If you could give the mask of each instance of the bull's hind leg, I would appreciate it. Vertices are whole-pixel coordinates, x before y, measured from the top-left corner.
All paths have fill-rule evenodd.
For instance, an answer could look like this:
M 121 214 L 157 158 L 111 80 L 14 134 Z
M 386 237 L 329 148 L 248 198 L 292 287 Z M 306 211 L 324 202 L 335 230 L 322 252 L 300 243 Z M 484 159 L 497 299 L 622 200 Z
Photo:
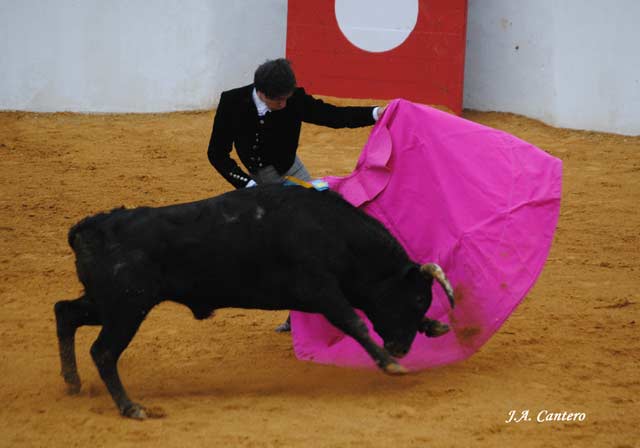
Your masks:
M 148 311 L 139 307 L 129 306 L 116 307 L 117 311 L 113 313 L 106 320 L 100 333 L 91 348 L 91 354 L 98 371 L 120 412 L 124 416 L 137 419 L 145 419 L 147 415 L 143 406 L 132 402 L 125 391 L 119 376 L 117 365 L 120 356 L 132 340 Z
M 57 333 L 61 366 L 61 374 L 68 386 L 68 393 L 75 394 L 79 392 L 81 387 L 81 381 L 77 369 L 75 350 L 75 337 L 76 331 L 80 326 L 87 325 L 100 325 L 101 323 L 98 311 L 93 303 L 87 300 L 84 295 L 80 298 L 75 300 L 70 300 L 60 301 L 55 304 L 54 309 L 56 320 Z

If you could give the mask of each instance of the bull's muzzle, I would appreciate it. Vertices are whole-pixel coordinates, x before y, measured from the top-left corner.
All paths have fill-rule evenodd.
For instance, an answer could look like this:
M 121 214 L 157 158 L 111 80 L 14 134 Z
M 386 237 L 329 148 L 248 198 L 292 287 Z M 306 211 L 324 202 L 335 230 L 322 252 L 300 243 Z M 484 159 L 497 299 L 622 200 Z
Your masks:
M 438 337 L 443 335 L 449 332 L 450 328 L 448 325 L 432 319 L 425 317 L 422 321 L 419 328 L 419 332 L 424 333 L 428 337 Z
M 420 266 L 420 271 L 425 277 L 429 277 L 433 278 L 441 285 L 445 292 L 449 301 L 451 308 L 455 308 L 454 293 L 453 289 L 440 266 L 434 263 L 428 263 Z

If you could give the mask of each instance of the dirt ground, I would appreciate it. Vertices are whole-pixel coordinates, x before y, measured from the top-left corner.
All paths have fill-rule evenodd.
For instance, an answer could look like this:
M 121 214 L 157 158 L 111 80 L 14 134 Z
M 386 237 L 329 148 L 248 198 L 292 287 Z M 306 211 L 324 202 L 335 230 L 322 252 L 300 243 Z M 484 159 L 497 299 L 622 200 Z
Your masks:
M 123 205 L 164 205 L 221 194 L 230 188 L 207 162 L 206 152 L 214 111 L 188 113 L 140 115 L 101 115 L 0 113 L 0 446 L 40 447 L 160 446 L 165 447 L 290 447 L 456 447 L 460 446 L 581 447 L 632 447 L 640 444 L 640 339 L 638 335 L 640 300 L 640 138 L 558 129 L 512 114 L 465 112 L 466 118 L 515 134 L 564 160 L 562 215 L 549 259 L 537 284 L 504 326 L 480 352 L 463 363 L 401 377 L 389 377 L 376 371 L 346 369 L 296 361 L 289 337 L 272 331 L 287 313 L 223 309 L 211 320 L 195 321 L 187 309 L 167 302 L 153 310 L 121 360 L 120 372 L 132 398 L 166 413 L 166 417 L 139 422 L 120 418 L 90 359 L 89 347 L 99 330 L 87 327 L 78 330 L 77 347 L 83 389 L 79 396 L 67 396 L 59 370 L 53 306 L 57 300 L 75 298 L 81 293 L 66 235 L 68 228 L 85 215 Z M 347 174 L 352 170 L 370 129 L 340 130 L 304 126 L 300 155 L 315 176 Z M 585 413 L 585 421 L 536 422 L 539 411 Z M 512 409 L 519 416 L 528 409 L 531 421 L 505 423 Z

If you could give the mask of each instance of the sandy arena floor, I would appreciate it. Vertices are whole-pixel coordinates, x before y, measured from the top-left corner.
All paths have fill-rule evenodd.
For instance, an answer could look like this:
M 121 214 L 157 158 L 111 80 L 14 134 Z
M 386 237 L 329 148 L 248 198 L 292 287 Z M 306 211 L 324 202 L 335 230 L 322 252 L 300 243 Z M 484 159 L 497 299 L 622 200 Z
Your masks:
M 640 439 L 640 339 L 638 335 L 640 300 L 640 138 L 551 128 L 533 120 L 509 114 L 466 112 L 466 118 L 513 133 L 564 160 L 563 202 L 560 222 L 549 260 L 536 286 L 496 336 L 479 353 L 463 363 L 403 377 L 389 377 L 376 371 L 351 370 L 296 361 L 288 336 L 272 332 L 287 314 L 233 309 L 220 311 L 213 319 L 197 322 L 186 308 L 167 303 L 153 310 L 120 362 L 121 376 L 133 399 L 165 411 L 166 417 L 142 422 L 123 419 L 118 414 L 90 359 L 89 350 L 98 328 L 82 327 L 77 337 L 78 362 L 84 388 L 79 396 L 67 396 L 59 370 L 53 306 L 57 300 L 78 297 L 81 291 L 66 238 L 67 228 L 86 215 L 121 205 L 163 205 L 214 196 L 230 188 L 206 161 L 213 111 L 154 115 L 100 115 L 0 113 L 0 387 L 0 446 L 85 447 L 118 446 L 205 447 L 450 447 L 465 446 L 574 447 L 634 447 Z M 344 175 L 352 170 L 370 129 L 338 130 L 305 126 L 300 154 L 314 175 Z M 586 421 L 537 423 L 534 418 L 539 411 L 586 413 Z M 535 421 L 505 424 L 510 410 L 528 411 Z

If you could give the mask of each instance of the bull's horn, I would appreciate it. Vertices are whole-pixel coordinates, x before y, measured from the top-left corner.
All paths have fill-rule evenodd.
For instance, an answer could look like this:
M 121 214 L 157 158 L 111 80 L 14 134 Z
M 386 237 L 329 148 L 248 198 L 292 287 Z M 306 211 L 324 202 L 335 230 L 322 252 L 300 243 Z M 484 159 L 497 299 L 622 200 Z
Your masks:
M 433 263 L 428 263 L 421 266 L 420 269 L 424 276 L 428 275 L 433 278 L 435 278 L 444 290 L 448 298 L 451 308 L 455 307 L 454 297 L 454 293 L 453 289 L 451 285 L 447 279 L 442 269 L 437 264 Z

